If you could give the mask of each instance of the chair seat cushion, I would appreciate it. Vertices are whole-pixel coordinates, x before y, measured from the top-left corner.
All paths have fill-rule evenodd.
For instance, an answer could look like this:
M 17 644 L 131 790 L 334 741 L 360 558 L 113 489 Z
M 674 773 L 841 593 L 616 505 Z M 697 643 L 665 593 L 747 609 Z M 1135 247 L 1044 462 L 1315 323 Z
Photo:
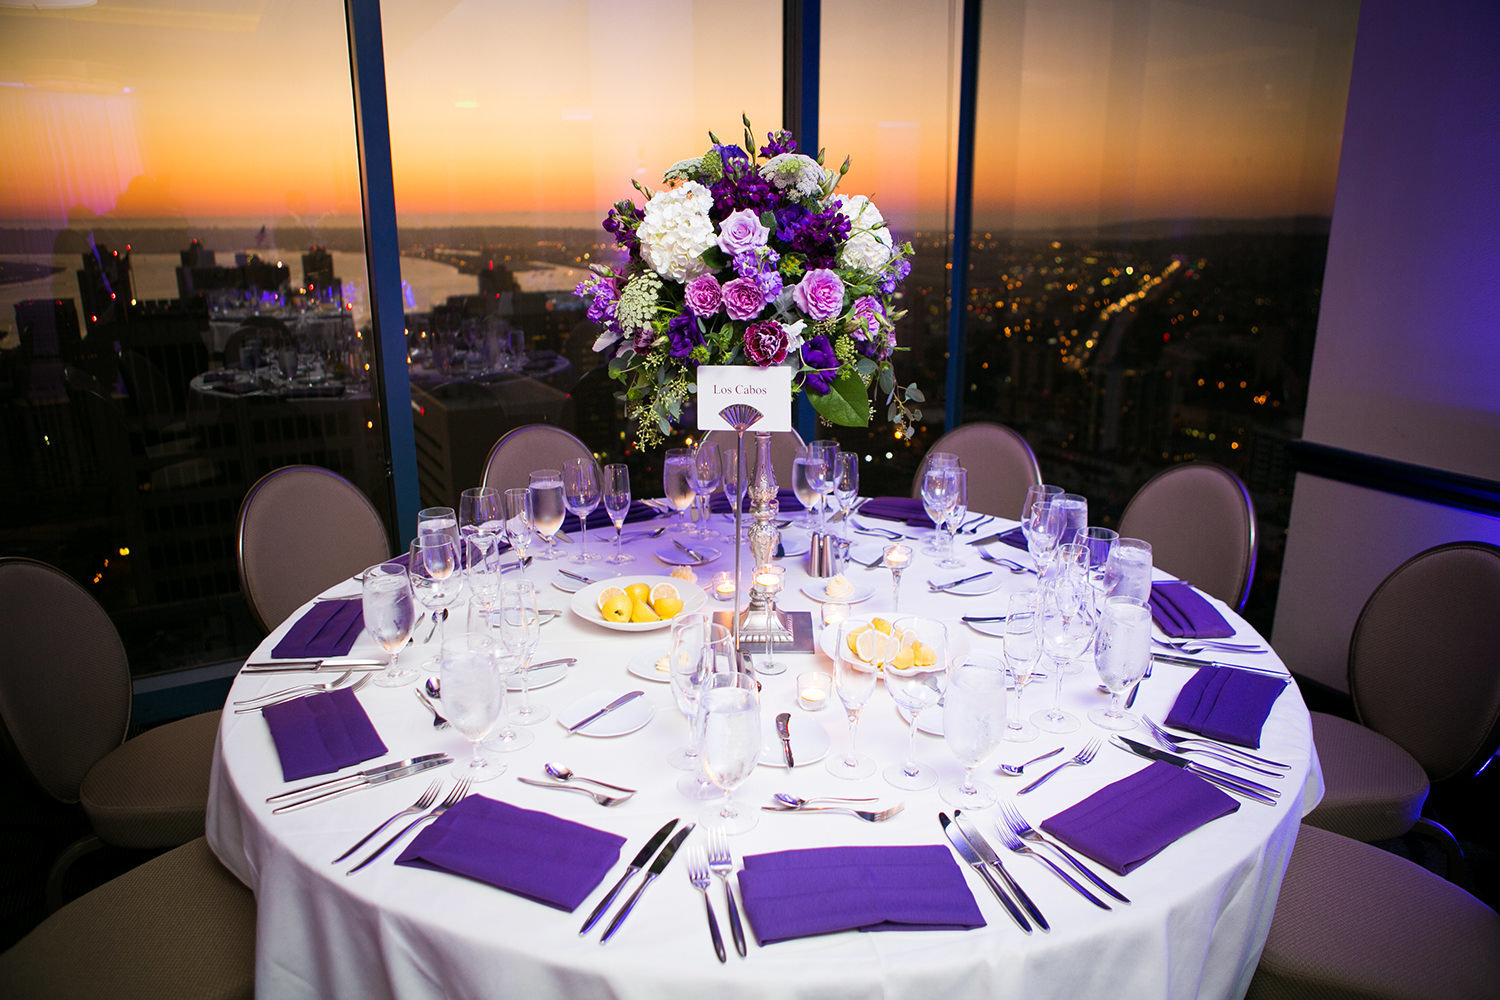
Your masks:
M 89 770 L 80 788 L 80 802 L 99 838 L 113 846 L 136 849 L 154 849 L 178 846 L 203 835 L 212 758 L 220 715 L 217 711 L 185 718 L 147 730 L 108 753 Z
M 1247 997 L 1256 1000 L 1381 998 L 1416 1000 L 1494 997 L 1500 978 L 1500 915 L 1469 894 L 1423 868 L 1383 850 L 1304 824 L 1300 829 L 1277 902 L 1268 938 Z
M 1429 790 L 1429 779 L 1420 764 L 1396 743 L 1358 723 L 1336 716 L 1315 712 L 1311 714 L 1313 735 L 1323 773 L 1326 793 L 1317 807 L 1304 820 L 1308 824 L 1365 842 L 1396 838 L 1409 831 L 1420 815 Z

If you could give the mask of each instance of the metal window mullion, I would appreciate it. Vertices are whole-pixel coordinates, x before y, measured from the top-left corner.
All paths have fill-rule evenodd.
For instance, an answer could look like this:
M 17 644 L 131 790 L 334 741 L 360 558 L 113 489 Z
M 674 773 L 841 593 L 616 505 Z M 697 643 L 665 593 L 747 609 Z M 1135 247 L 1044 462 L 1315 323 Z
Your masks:
M 963 388 L 965 376 L 966 306 L 969 282 L 968 265 L 972 230 L 975 124 L 980 27 L 982 0 L 963 0 L 963 10 L 959 80 L 958 134 L 955 173 L 953 240 L 950 250 L 951 267 L 949 281 L 948 350 L 945 408 L 945 430 L 951 430 L 963 422 Z
M 818 149 L 821 0 L 783 0 L 783 126 L 796 137 L 800 151 L 815 156 Z M 794 423 L 804 440 L 811 441 L 816 435 L 816 414 L 804 393 L 798 400 L 794 415 Z M 755 150 L 746 150 L 752 157 Z

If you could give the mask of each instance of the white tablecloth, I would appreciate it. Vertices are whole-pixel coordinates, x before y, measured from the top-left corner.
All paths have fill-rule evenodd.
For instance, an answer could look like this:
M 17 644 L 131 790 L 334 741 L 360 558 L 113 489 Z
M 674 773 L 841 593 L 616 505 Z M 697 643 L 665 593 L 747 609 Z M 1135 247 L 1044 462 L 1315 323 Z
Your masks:
M 393 865 L 388 856 L 352 878 L 330 860 L 425 789 L 432 774 L 355 793 L 326 804 L 273 817 L 264 798 L 287 788 L 262 716 L 225 714 L 214 763 L 207 827 L 214 852 L 258 895 L 256 994 L 265 998 L 526 996 L 532 998 L 872 997 L 893 998 L 1093 997 L 1202 998 L 1240 996 L 1253 973 L 1300 820 L 1323 794 L 1307 710 L 1294 684 L 1278 699 L 1263 731 L 1262 753 L 1292 765 L 1276 808 L 1244 801 L 1238 811 L 1189 834 L 1124 878 L 1095 868 L 1134 902 L 1099 911 L 1030 858 L 1005 854 L 1006 864 L 1050 920 L 1052 931 L 1023 935 L 974 873 L 964 868 L 988 927 L 964 932 L 845 933 L 757 947 L 721 966 L 710 948 L 701 898 L 675 859 L 614 938 L 601 947 L 599 927 L 580 937 L 583 918 L 651 833 L 672 815 L 695 819 L 703 806 L 680 795 L 666 759 L 688 733 L 666 685 L 641 681 L 626 671 L 632 655 L 666 643 L 667 631 L 621 634 L 567 615 L 545 626 L 538 658 L 578 657 L 565 679 L 531 694 L 553 711 L 531 747 L 505 756 L 506 774 L 477 788 L 478 793 L 576 820 L 627 837 L 620 864 L 575 913 L 562 912 L 463 878 Z M 759 814 L 756 829 L 731 839 L 735 855 L 814 846 L 942 844 L 937 790 L 903 793 L 876 776 L 855 783 L 837 780 L 818 761 L 794 770 L 762 766 L 736 793 L 741 805 L 755 810 L 776 792 L 880 796 L 881 805 L 905 802 L 904 814 L 877 826 L 844 816 Z M 1068 756 L 1101 732 L 1085 720 L 1081 732 L 1001 747 L 981 771 L 1034 824 L 1146 764 L 1107 743 L 1090 766 L 1067 768 L 1031 795 L 1011 797 L 1024 781 L 991 773 L 999 761 L 1019 762 L 1062 743 Z M 921 549 L 903 581 L 900 611 L 941 617 L 973 647 L 999 651 L 1000 643 L 958 623 L 959 615 L 1003 613 L 1006 594 L 1035 580 L 980 562 L 961 536 L 959 549 L 974 571 L 996 570 L 1003 589 L 984 598 L 935 597 L 924 582 L 941 571 Z M 443 749 L 466 761 L 469 744 L 452 729 L 437 731 L 410 689 L 367 686 L 358 695 L 394 759 Z M 594 691 L 618 692 L 643 687 L 656 715 L 644 729 L 617 739 L 564 736 L 556 711 Z M 811 714 L 794 707 L 797 673 L 833 667 L 826 655 L 786 655 L 787 673 L 763 678 L 762 715 L 790 710 L 794 727 L 822 726 L 836 753 L 848 743 L 847 721 L 837 707 Z M 642 789 L 630 802 L 605 810 L 581 796 L 523 786 L 515 776 L 540 777 L 547 761 L 560 761 L 582 774 Z M 860 747 L 884 766 L 904 757 L 906 730 L 886 692 L 877 690 L 860 723 Z M 1161 721 L 1191 670 L 1157 663 L 1134 708 Z M 1064 705 L 1080 717 L 1103 700 L 1091 669 L 1065 680 Z M 851 567 L 849 577 L 875 590 L 855 615 L 890 611 L 889 574 Z M 918 756 L 950 781 L 962 770 L 939 738 L 921 735 Z M 780 607 L 818 611 L 801 592 L 807 559 L 787 558 L 788 582 Z M 623 575 L 663 575 L 669 569 L 653 558 L 666 536 L 630 544 L 639 557 Z M 571 596 L 551 587 L 558 564 L 533 563 L 544 605 L 566 609 Z M 274 689 L 306 675 L 240 677 L 230 699 Z M 1025 714 L 1050 703 L 1049 681 L 1037 681 L 1025 692 Z M 855 555 L 873 558 L 881 543 L 856 535 Z M 732 564 L 732 545 L 720 543 L 725 555 L 699 577 Z M 282 625 L 255 653 L 264 659 L 287 626 Z M 728 940 L 721 888 L 710 889 Z M 1260 636 L 1220 604 L 1245 638 Z M 609 529 L 590 533 L 596 551 L 614 534 Z M 429 656 L 436 645 L 408 647 L 405 657 Z M 612 569 L 595 562 L 582 572 L 599 578 Z M 1242 660 L 1280 666 L 1274 654 Z M 366 634 L 354 652 L 375 650 Z M 1029 558 L 1001 544 L 994 553 Z M 329 593 L 355 595 L 353 582 Z M 997 812 L 975 814 L 987 826 Z

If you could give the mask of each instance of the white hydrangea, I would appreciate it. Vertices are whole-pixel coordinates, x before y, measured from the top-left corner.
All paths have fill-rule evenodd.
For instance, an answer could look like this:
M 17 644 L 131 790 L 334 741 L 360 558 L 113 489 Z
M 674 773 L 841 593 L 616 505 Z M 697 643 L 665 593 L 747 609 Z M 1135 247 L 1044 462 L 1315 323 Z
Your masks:
M 838 211 L 851 220 L 851 232 L 840 252 L 840 263 L 846 267 L 864 270 L 872 273 L 877 272 L 889 261 L 894 251 L 894 244 L 882 212 L 863 194 L 845 198 Z
M 831 185 L 833 174 L 825 170 L 814 160 L 806 155 L 793 153 L 782 153 L 773 157 L 760 167 L 762 177 L 781 190 L 792 189 L 801 197 L 810 197 L 824 192 L 826 185 Z
M 709 270 L 698 257 L 709 247 L 715 245 L 717 237 L 709 215 L 713 203 L 710 191 L 698 182 L 689 181 L 673 189 L 655 192 L 644 208 L 644 217 L 637 230 L 642 257 L 656 273 L 669 280 L 683 282 Z

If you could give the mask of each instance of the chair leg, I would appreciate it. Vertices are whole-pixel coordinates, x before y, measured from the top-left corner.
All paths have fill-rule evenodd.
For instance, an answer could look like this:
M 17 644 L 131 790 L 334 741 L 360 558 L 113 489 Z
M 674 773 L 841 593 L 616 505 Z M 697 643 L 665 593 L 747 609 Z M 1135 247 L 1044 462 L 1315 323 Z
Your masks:
M 68 846 L 53 863 L 49 872 L 44 893 L 44 904 L 48 915 L 54 913 L 67 901 L 64 897 L 64 881 L 68 873 L 75 864 L 85 857 L 104 848 L 104 843 L 96 834 L 90 833 Z
M 1455 836 L 1443 825 L 1427 817 L 1423 816 L 1418 818 L 1412 829 L 1413 832 L 1438 845 L 1443 851 L 1447 866 L 1445 877 L 1448 881 L 1472 893 L 1472 880 L 1466 860 Z

